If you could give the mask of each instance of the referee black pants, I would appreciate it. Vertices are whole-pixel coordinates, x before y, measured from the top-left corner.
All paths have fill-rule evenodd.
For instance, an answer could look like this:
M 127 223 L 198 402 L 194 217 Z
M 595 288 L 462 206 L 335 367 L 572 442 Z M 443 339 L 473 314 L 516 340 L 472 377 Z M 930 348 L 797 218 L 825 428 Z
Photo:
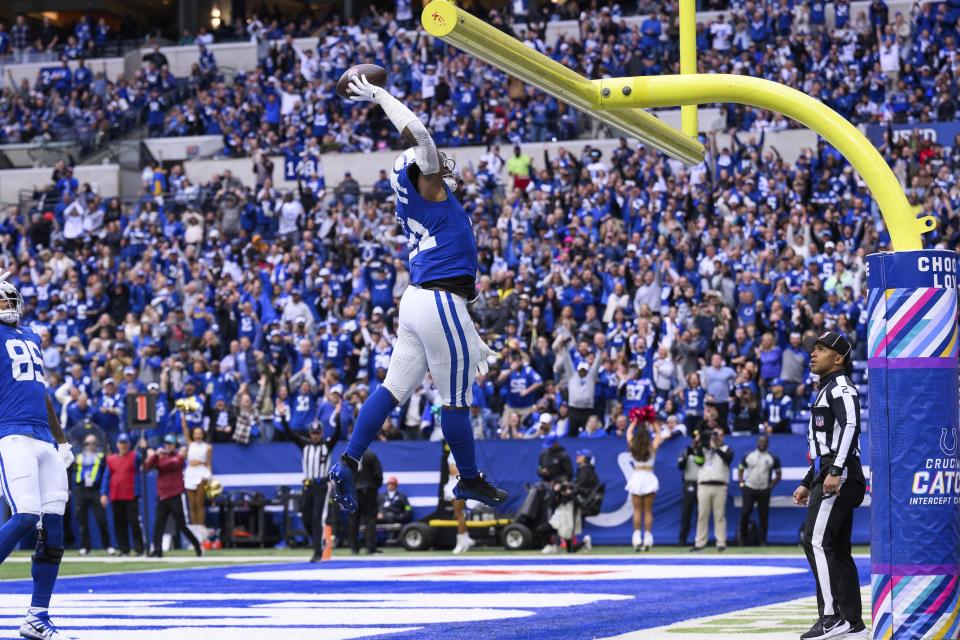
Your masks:
M 304 487 L 301 505 L 301 515 L 304 526 L 311 538 L 315 555 L 322 552 L 323 529 L 322 515 L 327 495 L 327 484 L 325 480 L 320 482 L 312 482 Z
M 862 614 L 859 576 L 851 551 L 851 538 L 854 509 L 862 503 L 865 493 L 865 486 L 861 481 L 849 479 L 844 480 L 837 495 L 824 498 L 822 481 L 814 483 L 809 494 L 807 516 L 802 533 L 802 544 L 815 578 L 818 609 L 821 616 L 839 614 L 852 623 L 860 622 Z

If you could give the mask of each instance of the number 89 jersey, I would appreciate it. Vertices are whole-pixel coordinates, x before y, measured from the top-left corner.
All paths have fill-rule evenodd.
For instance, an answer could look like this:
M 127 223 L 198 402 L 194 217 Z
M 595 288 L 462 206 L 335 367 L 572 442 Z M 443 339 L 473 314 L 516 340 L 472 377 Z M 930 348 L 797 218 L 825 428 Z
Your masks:
M 412 284 L 416 285 L 436 280 L 467 276 L 475 279 L 478 267 L 477 244 L 469 216 L 448 187 L 444 187 L 447 192 L 447 200 L 440 202 L 431 202 L 421 196 L 410 176 L 411 168 L 416 172 L 419 168 L 415 166 L 415 150 L 411 148 L 398 157 L 392 171 L 391 184 L 397 197 L 396 216 L 410 247 L 409 259 Z
M 0 438 L 12 435 L 28 435 L 40 440 L 54 442 L 48 426 L 45 379 L 39 337 L 29 329 L 0 324 L 0 410 Z

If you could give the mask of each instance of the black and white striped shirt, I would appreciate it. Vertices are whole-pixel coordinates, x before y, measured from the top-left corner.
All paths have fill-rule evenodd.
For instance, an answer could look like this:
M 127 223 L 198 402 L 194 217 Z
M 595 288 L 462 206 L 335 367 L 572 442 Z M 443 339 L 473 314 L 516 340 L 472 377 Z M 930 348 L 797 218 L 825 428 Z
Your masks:
M 829 374 L 820 380 L 821 385 L 816 400 L 812 405 L 808 433 L 809 451 L 812 465 L 804 484 L 810 485 L 817 471 L 816 459 L 825 457 L 830 459 L 830 465 L 842 468 L 847 467 L 852 460 L 857 460 L 857 470 L 859 474 L 859 462 L 860 449 L 859 438 L 861 429 L 860 410 L 860 402 L 857 389 L 851 379 L 841 371 Z
M 309 443 L 302 447 L 302 468 L 305 480 L 322 480 L 326 478 L 329 467 L 329 450 L 326 444 L 322 443 L 318 445 Z
M 335 433 L 333 437 L 316 444 L 308 436 L 291 430 L 285 416 L 281 416 L 281 423 L 286 436 L 301 450 L 302 458 L 302 469 L 305 481 L 326 481 L 330 464 L 329 455 L 338 440 L 339 428 Z

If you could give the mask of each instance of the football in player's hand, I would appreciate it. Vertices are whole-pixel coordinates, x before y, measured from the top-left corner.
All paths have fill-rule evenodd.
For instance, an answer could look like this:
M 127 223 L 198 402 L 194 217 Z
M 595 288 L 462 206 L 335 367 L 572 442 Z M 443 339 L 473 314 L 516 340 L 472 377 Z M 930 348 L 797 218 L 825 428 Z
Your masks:
M 336 87 L 337 95 L 344 99 L 349 99 L 351 94 L 349 88 L 349 84 L 352 79 L 362 75 L 366 76 L 367 81 L 374 85 L 382 88 L 386 86 L 387 80 L 387 71 L 383 67 L 373 64 L 360 64 L 352 67 L 345 71 L 339 80 Z

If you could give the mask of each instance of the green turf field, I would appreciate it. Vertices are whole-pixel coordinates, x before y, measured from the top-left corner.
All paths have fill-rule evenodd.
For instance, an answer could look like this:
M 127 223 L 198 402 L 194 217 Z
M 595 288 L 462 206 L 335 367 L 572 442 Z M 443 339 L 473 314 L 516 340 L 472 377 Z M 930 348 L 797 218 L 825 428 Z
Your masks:
M 78 556 L 75 551 L 67 551 L 60 569 L 60 576 L 82 576 L 109 573 L 124 573 L 220 566 L 234 562 L 240 564 L 307 561 L 311 552 L 306 549 L 271 549 L 236 549 L 212 551 L 202 558 L 196 558 L 192 551 L 173 551 L 166 553 L 163 559 L 109 557 L 103 551 L 95 551 L 85 557 Z M 0 568 L 0 580 L 21 579 L 30 578 L 30 552 L 15 552 Z M 630 546 L 607 546 L 595 548 L 591 553 L 605 555 L 622 555 L 629 556 L 687 554 L 687 547 L 662 546 L 644 554 L 636 553 Z M 729 547 L 726 555 L 802 555 L 802 550 L 797 546 L 770 546 L 764 547 Z M 450 551 L 433 551 L 414 553 L 398 548 L 385 548 L 382 555 L 393 557 L 450 557 Z M 460 558 L 487 555 L 500 555 L 508 553 L 500 547 L 474 548 Z M 348 549 L 334 549 L 334 557 L 339 559 L 354 557 Z M 869 554 L 869 546 L 857 546 L 852 550 L 856 554 Z M 541 557 L 539 550 L 512 553 L 517 556 L 530 555 Z M 700 555 L 717 555 L 716 549 L 708 549 Z M 582 552 L 577 557 L 586 560 L 590 553 Z

